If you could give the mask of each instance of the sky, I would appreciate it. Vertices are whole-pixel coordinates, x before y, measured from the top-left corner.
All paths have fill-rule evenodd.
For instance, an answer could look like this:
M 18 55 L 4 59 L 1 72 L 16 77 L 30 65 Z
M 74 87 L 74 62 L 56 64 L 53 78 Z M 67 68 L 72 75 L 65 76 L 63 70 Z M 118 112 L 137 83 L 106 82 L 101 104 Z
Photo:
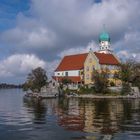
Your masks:
M 99 35 L 103 30 L 103 26 L 105 23 L 106 30 L 109 34 L 111 39 L 111 48 L 118 57 L 122 60 L 132 58 L 136 60 L 136 61 L 140 61 L 140 12 L 139 8 L 140 4 L 140 0 L 0 0 L 0 82 L 15 83 L 23 83 L 26 79 L 29 72 L 33 69 L 39 66 L 43 68 L 47 71 L 47 74 L 50 78 L 63 56 L 70 54 L 82 53 L 87 52 L 92 48 L 93 51 L 99 51 L 99 40 L 98 42 Z

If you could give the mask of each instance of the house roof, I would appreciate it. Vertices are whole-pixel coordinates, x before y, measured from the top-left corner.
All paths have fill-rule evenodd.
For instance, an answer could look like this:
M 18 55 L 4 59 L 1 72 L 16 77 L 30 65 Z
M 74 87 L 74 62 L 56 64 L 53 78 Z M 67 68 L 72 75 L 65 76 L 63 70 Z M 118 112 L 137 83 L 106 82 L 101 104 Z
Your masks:
M 80 54 L 65 56 L 62 60 L 59 65 L 56 69 L 55 71 L 61 71 L 76 70 L 80 70 L 84 68 L 84 63 L 88 54 L 89 53 L 83 53 L 85 54 Z M 118 60 L 113 54 L 109 54 L 94 52 L 95 55 L 99 61 L 100 64 L 111 65 L 119 65 L 119 61 Z
M 79 54 L 66 56 L 64 57 L 55 71 L 59 71 L 72 70 L 78 70 L 83 69 L 84 65 L 84 63 L 88 54 L 89 53 L 85 53 L 83 54 Z
M 65 78 L 66 78 L 70 80 L 75 83 L 79 82 L 83 81 L 82 80 L 80 76 L 75 76 L 61 77 L 54 76 L 52 77 L 54 80 L 61 81 Z
M 120 62 L 118 60 L 113 54 L 108 54 L 95 52 L 94 53 L 98 59 L 100 64 L 113 65 L 119 65 Z

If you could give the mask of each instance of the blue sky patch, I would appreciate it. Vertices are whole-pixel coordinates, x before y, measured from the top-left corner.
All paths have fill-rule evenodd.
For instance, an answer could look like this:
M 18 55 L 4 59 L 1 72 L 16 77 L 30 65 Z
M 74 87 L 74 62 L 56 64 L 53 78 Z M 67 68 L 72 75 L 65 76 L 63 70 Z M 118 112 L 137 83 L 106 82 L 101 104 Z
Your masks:
M 0 31 L 1 31 L 11 28 L 15 25 L 15 21 L 17 14 L 21 12 L 24 13 L 29 9 L 30 5 L 30 1 L 28 0 L 0 0 Z

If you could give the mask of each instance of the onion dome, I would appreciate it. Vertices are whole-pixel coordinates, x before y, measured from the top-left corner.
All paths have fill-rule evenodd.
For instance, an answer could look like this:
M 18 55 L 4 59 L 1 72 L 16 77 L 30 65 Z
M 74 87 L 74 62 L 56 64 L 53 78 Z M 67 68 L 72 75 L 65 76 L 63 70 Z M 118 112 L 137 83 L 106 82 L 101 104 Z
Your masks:
M 110 43 L 110 37 L 108 33 L 104 32 L 100 34 L 99 38 L 99 42 L 104 41 L 109 41 Z

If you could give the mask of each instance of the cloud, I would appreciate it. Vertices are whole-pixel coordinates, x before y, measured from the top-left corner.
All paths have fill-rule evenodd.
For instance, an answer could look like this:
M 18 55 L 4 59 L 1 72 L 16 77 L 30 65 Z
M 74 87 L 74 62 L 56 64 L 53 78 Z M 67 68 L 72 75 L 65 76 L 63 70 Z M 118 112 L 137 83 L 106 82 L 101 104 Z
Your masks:
M 134 53 L 130 53 L 129 51 L 123 50 L 121 52 L 120 50 L 117 54 L 118 57 L 121 58 L 122 62 L 123 61 L 131 59 L 134 60 L 138 62 L 140 61 L 140 52 Z
M 40 53 L 42 53 L 45 57 L 44 50 L 47 50 L 50 55 L 50 53 L 54 54 L 54 50 L 56 52 L 55 56 L 52 56 L 52 59 L 55 59 L 56 54 L 62 52 L 60 51 L 79 46 L 81 46 L 84 48 L 85 45 L 92 40 L 98 43 L 98 36 L 102 29 L 103 24 L 106 24 L 106 30 L 111 34 L 113 43 L 122 40 L 125 34 L 128 30 L 132 30 L 135 28 L 139 28 L 138 21 L 139 21 L 138 17 L 140 16 L 139 7 L 138 5 L 140 4 L 139 0 L 134 0 L 136 1 L 130 0 L 104 0 L 100 3 L 96 3 L 91 0 L 70 0 L 72 1 L 66 0 L 42 0 L 40 1 L 36 0 L 32 0 L 30 7 L 29 12 L 32 16 L 26 16 L 21 13 L 18 14 L 17 19 L 17 26 L 14 28 L 9 30 L 2 33 L 0 39 L 7 44 L 12 44 L 14 51 L 19 50 L 23 51 L 27 51 L 33 52 L 41 56 Z M 136 11 L 137 9 L 137 15 L 135 11 Z
M 15 54 L 13 55 L 12 55 L 5 59 L 0 61 L 0 77 L 3 78 L 9 78 L 26 76 L 31 70 L 35 68 L 41 66 L 39 67 L 46 68 L 46 62 L 40 59 L 36 56 L 32 54 Z
M 137 61 L 139 61 L 140 59 L 139 57 L 140 53 L 140 40 L 139 35 L 140 37 L 140 32 L 136 31 L 129 31 L 125 33 L 123 38 L 121 38 L 123 39 L 119 41 L 114 44 L 114 46 L 113 46 L 116 51 L 117 54 L 120 58 L 125 59 L 130 59 L 132 58 L 136 60 Z
M 53 75 L 55 70 L 60 62 L 60 58 L 59 60 L 57 59 L 53 61 L 46 61 L 46 69 L 48 78 L 51 79 Z
M 7 44 L 11 44 L 17 48 L 24 48 L 29 49 L 29 48 L 33 49 L 37 49 L 37 48 L 41 49 L 43 47 L 47 47 L 45 46 L 52 47 L 55 42 L 55 34 L 48 29 L 47 28 L 47 27 L 40 24 L 39 24 L 37 20 L 31 19 L 25 17 L 21 14 L 20 13 L 19 18 L 20 18 L 18 22 L 18 26 L 16 28 L 10 29 L 6 31 L 1 34 L 1 41 L 3 42 L 7 42 Z M 21 21 L 24 20 L 24 22 Z
M 57 32 L 58 30 L 60 34 L 65 34 L 65 33 L 74 35 L 82 37 L 91 36 L 96 37 L 102 29 L 102 24 L 106 24 L 108 30 L 113 32 L 117 34 L 117 33 L 121 31 L 125 31 L 128 27 L 133 21 L 131 20 L 137 20 L 138 15 L 139 13 L 138 12 L 136 16 L 135 10 L 139 8 L 138 4 L 140 4 L 138 0 L 132 1 L 134 0 L 104 0 L 100 3 L 95 3 L 91 0 L 70 0 L 72 1 L 66 0 L 42 0 L 41 2 L 37 0 L 32 0 L 33 6 L 32 4 L 32 9 L 35 13 L 39 17 L 45 21 L 46 21 L 49 27 L 56 30 Z
M 37 55 L 31 54 L 16 54 L 12 55 L 7 58 L 0 61 L 0 78 L 4 80 L 7 79 L 9 79 L 10 82 L 11 78 L 15 84 L 16 83 L 21 83 L 25 81 L 27 77 L 27 74 L 33 69 L 38 68 L 36 67 L 41 67 L 46 70 L 46 73 L 49 79 L 51 79 L 51 77 L 53 74 L 53 73 L 60 61 L 61 60 L 56 60 L 49 62 L 50 61 L 45 61 L 36 56 Z M 15 82 L 13 79 L 16 79 Z
M 87 46 L 83 47 L 80 47 L 67 49 L 63 51 L 59 54 L 58 55 L 61 59 L 66 55 L 70 55 L 74 54 L 85 53 L 89 52 L 90 50 L 91 49 L 95 51 L 98 51 L 99 49 L 97 45 L 94 41 L 92 41 L 88 43 Z

